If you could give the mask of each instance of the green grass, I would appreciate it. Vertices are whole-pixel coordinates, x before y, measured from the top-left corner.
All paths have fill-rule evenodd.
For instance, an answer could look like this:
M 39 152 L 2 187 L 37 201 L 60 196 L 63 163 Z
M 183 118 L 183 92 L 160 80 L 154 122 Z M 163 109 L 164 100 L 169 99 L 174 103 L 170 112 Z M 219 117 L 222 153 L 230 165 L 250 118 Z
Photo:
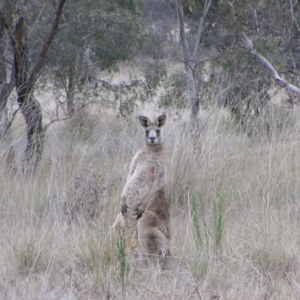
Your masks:
M 122 292 L 124 295 L 126 284 L 127 282 L 130 269 L 129 263 L 127 259 L 126 243 L 125 242 L 124 230 L 123 230 L 121 235 L 120 236 L 117 240 L 117 255 L 119 266 L 119 280 L 122 287 Z

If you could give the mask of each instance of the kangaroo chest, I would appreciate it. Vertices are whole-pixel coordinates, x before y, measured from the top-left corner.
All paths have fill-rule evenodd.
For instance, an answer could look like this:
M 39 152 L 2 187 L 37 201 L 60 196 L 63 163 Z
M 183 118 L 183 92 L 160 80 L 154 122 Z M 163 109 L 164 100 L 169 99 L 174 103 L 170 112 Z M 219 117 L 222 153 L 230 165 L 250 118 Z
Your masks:
M 165 171 L 165 166 L 164 161 L 162 157 L 156 154 L 149 155 L 149 154 L 142 153 L 139 157 L 137 167 L 137 171 L 139 170 L 143 170 L 143 171 L 148 173 L 150 176 L 159 173 L 164 173 Z

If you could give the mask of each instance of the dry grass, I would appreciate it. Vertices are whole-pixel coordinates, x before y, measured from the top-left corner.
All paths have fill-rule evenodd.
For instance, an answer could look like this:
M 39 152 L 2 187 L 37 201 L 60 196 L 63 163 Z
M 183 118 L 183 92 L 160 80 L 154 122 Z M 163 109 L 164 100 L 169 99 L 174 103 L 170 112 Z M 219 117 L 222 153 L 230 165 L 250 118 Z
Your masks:
M 44 156 L 35 178 L 26 179 L 19 174 L 9 174 L 3 159 L 0 168 L 1 179 L 0 214 L 0 299 L 201 299 L 278 299 L 300 299 L 300 276 L 299 272 L 300 144 L 297 122 L 279 138 L 270 142 L 265 139 L 253 141 L 237 130 L 231 118 L 220 110 L 213 115 L 197 143 L 191 143 L 183 122 L 173 120 L 177 116 L 169 111 L 169 118 L 165 128 L 166 154 L 168 169 L 167 197 L 170 203 L 172 232 L 171 249 L 176 260 L 187 272 L 191 272 L 198 282 L 197 286 L 191 285 L 184 275 L 161 273 L 155 265 L 148 269 L 127 272 L 122 245 L 112 234 L 111 226 L 120 208 L 120 195 L 133 153 L 143 142 L 142 132 L 136 121 L 130 122 L 101 114 L 98 118 L 91 119 L 83 131 L 70 130 L 71 124 L 64 123 L 52 127 L 48 133 Z M 4 154 L 8 151 L 3 145 L 0 151 Z

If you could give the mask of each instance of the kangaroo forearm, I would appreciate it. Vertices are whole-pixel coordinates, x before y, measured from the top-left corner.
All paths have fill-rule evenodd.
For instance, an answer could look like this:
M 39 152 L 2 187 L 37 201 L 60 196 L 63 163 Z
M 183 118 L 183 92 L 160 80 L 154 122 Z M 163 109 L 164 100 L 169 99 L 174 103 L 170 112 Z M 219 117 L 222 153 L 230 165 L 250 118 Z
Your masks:
M 121 195 L 121 203 L 124 204 L 126 203 L 126 194 L 124 189 Z
M 162 186 L 158 185 L 159 184 L 154 184 L 148 194 L 143 200 L 139 207 L 139 208 L 141 208 L 139 209 L 144 211 L 146 208 L 151 198 Z
M 149 202 L 150 198 L 151 197 L 147 197 L 147 198 L 143 200 L 139 207 L 140 212 L 141 211 L 145 211 L 146 208 Z

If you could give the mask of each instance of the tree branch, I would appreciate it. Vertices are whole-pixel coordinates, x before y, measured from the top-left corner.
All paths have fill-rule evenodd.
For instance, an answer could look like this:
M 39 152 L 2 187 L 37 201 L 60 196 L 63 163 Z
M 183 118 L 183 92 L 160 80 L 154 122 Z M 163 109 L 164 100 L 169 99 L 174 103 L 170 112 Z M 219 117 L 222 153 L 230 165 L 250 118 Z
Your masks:
M 203 13 L 200 20 L 197 34 L 197 38 L 195 44 L 193 53 L 192 57 L 195 58 L 198 52 L 200 41 L 201 41 L 203 32 L 205 28 L 204 23 L 210 7 L 212 0 L 205 0 L 204 9 Z
M 295 8 L 298 2 L 298 0 L 295 1 L 295 3 L 292 2 L 292 0 L 290 0 L 290 11 L 291 15 L 292 23 L 294 23 L 296 27 L 298 32 L 300 31 L 299 25 L 294 15 L 294 6 Z
M 39 56 L 39 60 L 38 62 L 31 73 L 29 78 L 29 82 L 30 90 L 32 89 L 37 79 L 38 78 L 43 67 L 45 62 L 46 55 L 56 34 L 58 31 L 58 27 L 62 14 L 64 5 L 66 1 L 67 0 L 60 0 L 58 8 L 56 14 L 55 20 L 53 24 L 52 29 L 48 37 L 48 38 L 44 44 L 40 54 Z
M 300 95 L 300 88 L 297 87 L 283 79 L 278 73 L 271 63 L 264 57 L 256 52 L 256 50 L 254 49 L 252 41 L 247 37 L 245 33 L 242 33 L 241 38 L 247 50 L 257 59 L 262 63 L 264 67 L 270 71 L 275 79 L 276 83 L 285 88 L 299 95 Z
M 182 0 L 177 0 L 177 14 L 179 25 L 179 30 L 182 48 L 183 48 L 183 53 L 184 61 L 187 62 L 189 61 L 190 55 L 189 47 L 186 36 L 184 25 L 184 17 L 183 13 Z
M 47 132 L 46 131 L 50 126 L 51 125 L 56 122 L 64 121 L 69 119 L 71 118 L 68 117 L 60 119 L 58 118 L 52 120 L 51 119 L 49 123 L 43 126 L 43 132 Z
M 187 60 L 195 59 L 197 55 L 199 47 L 205 27 L 204 23 L 210 7 L 212 0 L 205 0 L 203 13 L 199 22 L 198 30 L 197 32 L 197 36 L 194 47 L 193 52 L 191 57 L 189 47 L 187 40 L 184 25 L 184 17 L 182 4 L 182 0 L 177 0 L 177 14 L 179 25 L 179 29 L 182 47 L 183 47 L 184 57 L 185 62 L 189 61 Z

